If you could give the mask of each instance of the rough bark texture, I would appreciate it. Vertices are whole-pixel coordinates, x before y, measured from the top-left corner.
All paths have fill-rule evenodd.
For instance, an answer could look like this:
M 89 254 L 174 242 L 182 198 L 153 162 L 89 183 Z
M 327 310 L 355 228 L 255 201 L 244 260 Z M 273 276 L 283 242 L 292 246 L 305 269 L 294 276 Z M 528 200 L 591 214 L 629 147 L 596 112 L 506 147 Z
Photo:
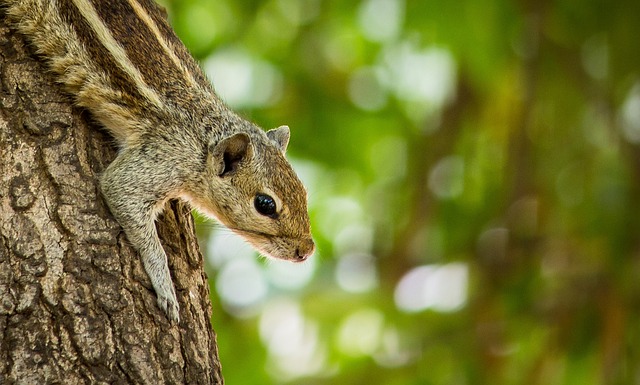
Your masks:
M 156 304 L 156 297 L 140 260 L 101 198 L 96 178 L 116 154 L 112 139 L 93 124 L 87 114 L 73 107 L 41 63 L 33 59 L 20 36 L 9 30 L 0 15 L 0 384 L 222 384 L 215 335 L 210 323 L 211 311 L 208 286 L 194 232 L 194 224 L 188 208 L 177 202 L 171 202 L 157 225 L 166 250 L 181 308 L 179 325 L 171 326 Z

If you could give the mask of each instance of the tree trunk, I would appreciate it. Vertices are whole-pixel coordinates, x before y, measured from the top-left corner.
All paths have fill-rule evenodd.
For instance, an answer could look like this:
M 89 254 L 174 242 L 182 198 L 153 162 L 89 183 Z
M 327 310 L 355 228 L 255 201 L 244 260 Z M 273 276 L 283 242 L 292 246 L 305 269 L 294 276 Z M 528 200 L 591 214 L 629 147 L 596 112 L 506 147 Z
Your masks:
M 188 207 L 178 202 L 170 202 L 158 223 L 159 233 L 169 257 L 169 263 L 181 308 L 179 325 L 172 326 L 156 304 L 156 296 L 137 254 L 129 245 L 121 228 L 112 217 L 99 192 L 98 176 L 115 156 L 114 140 L 92 122 L 87 113 L 73 107 L 42 63 L 33 58 L 21 37 L 6 27 L 4 16 L 0 16 L 0 384 L 222 384 L 215 334 L 210 325 L 211 308 L 207 281 L 195 236 L 193 220 Z

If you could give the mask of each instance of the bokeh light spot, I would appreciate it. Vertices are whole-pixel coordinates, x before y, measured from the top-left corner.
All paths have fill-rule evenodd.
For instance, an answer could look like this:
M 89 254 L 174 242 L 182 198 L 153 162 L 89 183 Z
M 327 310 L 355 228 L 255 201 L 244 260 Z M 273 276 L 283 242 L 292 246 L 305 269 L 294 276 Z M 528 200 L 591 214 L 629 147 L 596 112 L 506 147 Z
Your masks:
M 403 276 L 396 287 L 394 296 L 396 304 L 400 309 L 409 312 L 416 312 L 428 309 L 444 312 L 456 311 L 466 303 L 468 279 L 468 266 L 463 263 L 451 263 L 443 265 L 427 265 L 416 267 Z

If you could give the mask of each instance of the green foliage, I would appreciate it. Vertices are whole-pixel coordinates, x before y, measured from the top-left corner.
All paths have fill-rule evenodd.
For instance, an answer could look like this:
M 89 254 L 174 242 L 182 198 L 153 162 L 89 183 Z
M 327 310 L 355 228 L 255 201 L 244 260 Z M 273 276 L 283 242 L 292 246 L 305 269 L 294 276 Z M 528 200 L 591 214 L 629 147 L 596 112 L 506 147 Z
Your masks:
M 233 384 L 634 384 L 640 376 L 639 336 L 640 274 L 640 97 L 639 2 L 627 0 L 613 2 L 562 0 L 548 2 L 367 0 L 355 3 L 332 0 L 282 0 L 234 2 L 229 0 L 166 0 L 172 24 L 212 77 L 215 87 L 233 107 L 266 128 L 289 124 L 293 132 L 288 154 L 309 188 L 312 219 L 319 251 L 305 268 L 259 260 L 225 230 L 200 226 L 206 256 L 210 259 L 214 318 L 226 382 Z

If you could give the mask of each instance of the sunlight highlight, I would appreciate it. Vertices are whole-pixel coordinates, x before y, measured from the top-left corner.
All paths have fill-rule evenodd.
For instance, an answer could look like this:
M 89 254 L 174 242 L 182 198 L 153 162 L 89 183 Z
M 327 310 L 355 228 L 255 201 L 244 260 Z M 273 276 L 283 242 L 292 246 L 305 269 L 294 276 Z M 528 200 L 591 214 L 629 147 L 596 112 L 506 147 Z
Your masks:
M 383 315 L 380 311 L 373 309 L 361 309 L 349 315 L 341 324 L 338 334 L 338 344 L 339 348 L 344 354 L 355 357 L 360 356 L 371 356 L 379 349 L 384 323 L 384 319 Z
M 336 271 L 336 280 L 339 286 L 347 292 L 356 293 L 367 292 L 378 286 L 378 274 L 374 259 L 372 255 L 363 253 L 354 253 L 342 256 L 337 262 Z
M 359 8 L 358 17 L 360 27 L 364 36 L 371 41 L 381 42 L 390 41 L 397 37 L 402 29 L 404 18 L 404 1 L 398 0 L 365 0 Z
M 431 170 L 429 174 L 428 185 L 431 191 L 437 196 L 442 199 L 450 199 L 460 196 L 464 190 L 464 160 L 459 156 L 453 155 L 442 158 Z
M 396 287 L 394 296 L 397 307 L 407 312 L 417 312 L 427 309 L 431 309 L 441 312 L 450 312 L 458 310 L 465 305 L 467 298 L 468 274 L 468 266 L 464 263 L 451 263 L 443 265 L 427 265 L 416 267 L 404 275 Z
M 282 379 L 291 379 L 316 374 L 325 369 L 326 351 L 319 342 L 318 327 L 316 323 L 304 317 L 298 303 L 287 299 L 280 299 L 267 304 L 260 318 L 259 326 L 260 336 L 268 351 L 270 369 L 274 378 Z
M 419 103 L 425 108 L 435 110 L 440 109 L 454 97 L 456 82 L 456 63 L 450 52 L 444 48 L 432 47 L 421 49 L 408 41 L 391 47 L 384 52 L 384 62 L 387 73 L 386 84 L 400 100 Z
M 244 318 L 256 315 L 260 310 L 259 305 L 265 300 L 268 293 L 268 286 L 264 275 L 255 259 L 243 258 L 232 260 L 225 264 L 216 276 L 216 289 L 220 296 L 226 309 L 235 316 Z
M 217 53 L 206 59 L 203 65 L 205 71 L 216 87 L 216 91 L 227 104 L 234 108 L 265 107 L 278 102 L 281 96 L 283 84 L 282 76 L 275 67 L 265 61 L 258 59 L 240 49 L 229 49 Z
M 640 82 L 636 82 L 629 92 L 623 104 L 619 113 L 619 119 L 624 137 L 631 143 L 635 144 L 640 143 Z

